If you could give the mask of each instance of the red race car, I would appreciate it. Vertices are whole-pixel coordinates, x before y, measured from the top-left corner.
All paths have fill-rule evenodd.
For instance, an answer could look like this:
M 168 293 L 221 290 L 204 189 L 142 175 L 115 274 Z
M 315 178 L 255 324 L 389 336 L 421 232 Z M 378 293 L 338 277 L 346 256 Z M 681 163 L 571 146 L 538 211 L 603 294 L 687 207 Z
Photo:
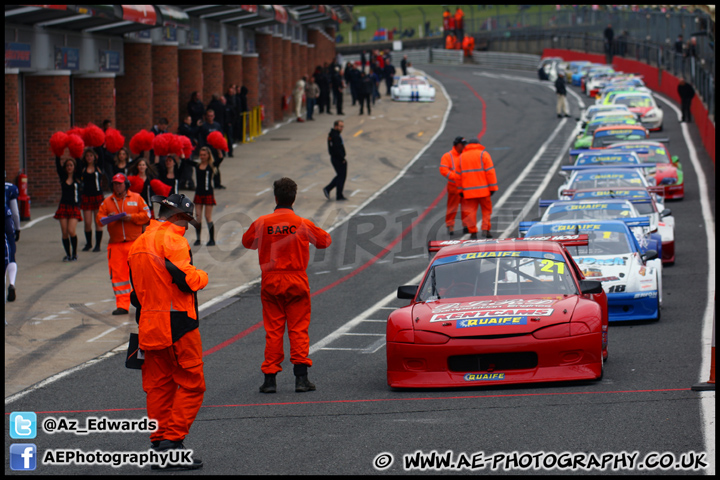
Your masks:
M 386 330 L 387 360 L 387 380 L 390 387 L 412 388 L 468 386 L 601 379 L 607 353 L 608 313 L 606 296 L 600 282 L 587 280 L 564 246 L 587 245 L 588 235 L 563 235 L 517 239 L 430 242 L 430 252 L 438 252 L 428 267 L 420 286 L 403 286 L 398 288 L 398 297 L 412 300 L 410 305 L 393 311 L 388 318 Z

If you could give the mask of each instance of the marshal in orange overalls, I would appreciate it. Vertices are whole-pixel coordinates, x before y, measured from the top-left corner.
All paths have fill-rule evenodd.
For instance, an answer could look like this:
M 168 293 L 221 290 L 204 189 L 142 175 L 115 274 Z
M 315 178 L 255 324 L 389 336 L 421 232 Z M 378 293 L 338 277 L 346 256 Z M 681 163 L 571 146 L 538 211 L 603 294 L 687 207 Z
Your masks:
M 464 147 L 464 140 L 460 139 L 456 139 L 457 142 L 449 152 L 445 153 L 441 159 L 441 164 L 439 168 L 440 174 L 448 180 L 447 187 L 448 198 L 445 221 L 449 233 L 454 231 L 455 220 L 461 199 L 459 193 L 458 184 L 460 180 L 457 170 L 460 160 L 460 156 Z
M 283 337 L 286 324 L 291 347 L 291 364 L 312 366 L 312 360 L 308 358 L 309 352 L 309 342 L 308 331 L 311 313 L 310 290 L 306 271 L 309 261 L 309 243 L 320 249 L 327 248 L 332 242 L 330 235 L 310 221 L 295 214 L 292 208 L 278 206 L 273 213 L 258 218 L 243 235 L 242 241 L 244 248 L 257 249 L 262 273 L 261 290 L 261 299 L 263 307 L 263 321 L 266 332 L 265 358 L 260 370 L 265 374 L 273 374 L 282 371 L 281 363 L 284 359 Z
M 185 228 L 169 222 L 152 220 L 145 232 L 135 242 L 130 250 L 128 262 L 139 314 L 139 348 L 144 351 L 145 359 L 142 368 L 143 389 L 146 393 L 148 418 L 158 420 L 159 428 L 149 436 L 152 442 L 163 440 L 182 441 L 188 433 L 202 403 L 206 387 L 203 369 L 201 336 L 199 332 L 197 292 L 208 284 L 208 273 L 193 267 L 190 247 L 184 236 Z
M 131 191 L 126 188 L 124 193 L 120 196 L 113 193 L 104 200 L 99 209 L 96 218 L 98 230 L 102 228 L 101 218 L 122 213 L 129 214 L 125 218 L 109 223 L 107 227 L 110 238 L 108 245 L 108 263 L 112 287 L 116 298 L 116 307 L 120 309 L 129 310 L 131 289 L 128 265 L 128 254 L 133 243 L 142 233 L 142 229 L 150 220 L 150 209 L 140 195 Z
M 491 157 L 484 147 L 478 143 L 469 143 L 465 147 L 461 156 L 458 171 L 460 178 L 460 189 L 463 196 L 461 204 L 463 226 L 468 228 L 469 233 L 477 233 L 477 210 L 480 206 L 482 213 L 482 221 L 481 230 L 488 232 L 491 228 L 491 220 L 492 208 L 491 193 L 498 190 L 496 175 Z

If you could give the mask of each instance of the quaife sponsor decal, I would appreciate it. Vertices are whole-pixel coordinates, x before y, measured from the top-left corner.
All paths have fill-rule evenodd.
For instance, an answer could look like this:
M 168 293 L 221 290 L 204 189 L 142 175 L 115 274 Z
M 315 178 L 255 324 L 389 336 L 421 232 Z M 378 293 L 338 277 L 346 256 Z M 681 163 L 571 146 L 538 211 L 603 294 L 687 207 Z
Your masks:
M 480 327 L 487 326 L 512 325 L 527 325 L 527 316 L 505 316 L 503 317 L 493 317 L 485 318 L 465 319 L 457 322 L 456 328 Z
M 466 373 L 463 378 L 466 381 L 490 381 L 505 380 L 505 373 Z

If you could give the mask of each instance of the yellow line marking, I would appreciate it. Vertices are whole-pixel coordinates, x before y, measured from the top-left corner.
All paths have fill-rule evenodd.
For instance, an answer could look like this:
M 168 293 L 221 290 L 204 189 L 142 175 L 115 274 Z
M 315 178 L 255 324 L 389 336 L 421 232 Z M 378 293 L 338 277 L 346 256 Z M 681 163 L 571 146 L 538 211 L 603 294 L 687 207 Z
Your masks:
M 355 137 L 356 137 L 363 133 L 363 130 L 360 130 L 353 135 Z
M 418 137 L 422 136 L 424 132 L 419 132 L 418 135 Z

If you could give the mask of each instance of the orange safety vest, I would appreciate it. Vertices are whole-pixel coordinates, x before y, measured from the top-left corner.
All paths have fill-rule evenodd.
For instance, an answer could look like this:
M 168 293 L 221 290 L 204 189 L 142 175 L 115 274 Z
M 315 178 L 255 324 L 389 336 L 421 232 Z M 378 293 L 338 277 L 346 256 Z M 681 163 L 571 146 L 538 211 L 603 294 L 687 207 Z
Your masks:
M 144 350 L 157 350 L 169 347 L 187 333 L 198 328 L 198 312 L 197 291 L 208 285 L 208 274 L 192 265 L 192 253 L 187 241 L 183 236 L 186 229 L 169 222 L 152 220 L 146 230 L 134 243 L 128 255 L 131 282 L 139 304 L 139 347 Z
M 332 242 L 330 235 L 311 221 L 296 215 L 291 208 L 278 206 L 272 214 L 262 216 L 257 219 L 244 234 L 241 242 L 246 249 L 258 249 L 259 263 L 263 274 L 280 272 L 297 273 L 305 275 L 309 260 L 309 242 L 319 249 L 327 248 Z
M 104 217 L 124 212 L 130 215 L 130 221 L 126 222 L 121 219 L 108 224 L 107 228 L 110 238 L 108 243 L 118 243 L 136 240 L 142 233 L 142 226 L 148 223 L 151 217 L 149 208 L 142 197 L 136 193 L 128 190 L 126 194 L 123 198 L 119 198 L 113 193 L 106 198 L 101 205 L 96 216 L 96 221 L 99 227 L 101 225 L 100 220 Z
M 451 34 L 446 37 L 446 49 L 453 49 L 455 44 L 455 36 Z
M 498 191 L 496 174 L 492 160 L 489 154 L 481 144 L 471 144 L 466 145 L 461 155 L 458 170 L 461 179 L 459 186 L 464 198 L 476 198 L 489 196 L 491 191 Z
M 448 179 L 448 183 L 456 187 L 460 179 L 457 173 L 457 166 L 459 165 L 460 157 L 460 152 L 459 154 L 454 146 L 450 151 L 444 154 L 441 159 L 441 164 L 439 168 L 440 174 L 444 177 Z

